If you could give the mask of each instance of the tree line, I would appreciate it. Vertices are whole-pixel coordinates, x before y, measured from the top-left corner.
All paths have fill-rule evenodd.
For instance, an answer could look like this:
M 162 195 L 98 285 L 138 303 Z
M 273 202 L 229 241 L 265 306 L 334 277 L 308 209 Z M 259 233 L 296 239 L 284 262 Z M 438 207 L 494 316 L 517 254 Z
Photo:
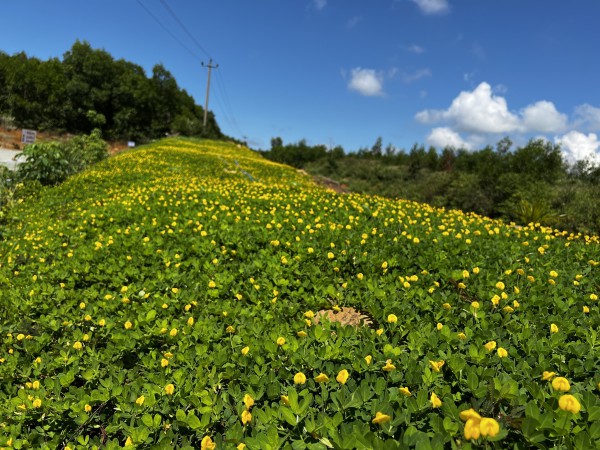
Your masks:
M 587 161 L 580 161 L 571 166 L 564 161 L 560 146 L 538 138 L 516 148 L 507 136 L 493 147 L 489 146 L 473 151 L 448 147 L 442 149 L 416 144 L 408 151 L 389 145 L 385 147 L 380 137 L 371 148 L 361 148 L 354 152 L 347 152 L 341 147 L 328 148 L 323 145 L 309 145 L 305 140 L 285 145 L 280 137 L 271 139 L 271 149 L 260 152 L 269 159 L 303 169 L 312 174 L 332 178 L 346 185 L 350 191 L 426 202 L 438 207 L 455 208 L 526 225 L 531 222 L 577 232 L 600 234 L 600 168 Z
M 23 128 L 53 131 L 61 131 L 75 134 L 90 133 L 93 129 L 100 128 L 104 137 L 108 139 L 142 140 L 156 138 L 175 133 L 187 136 L 195 136 L 216 139 L 224 138 L 212 112 L 209 112 L 206 130 L 203 126 L 204 111 L 187 92 L 179 87 L 174 77 L 161 63 L 153 67 L 151 76 L 147 76 L 142 67 L 122 59 L 116 60 L 105 50 L 93 49 L 89 43 L 77 41 L 60 59 L 54 58 L 44 61 L 27 55 L 23 52 L 12 55 L 0 51 L 0 117 L 5 124 Z

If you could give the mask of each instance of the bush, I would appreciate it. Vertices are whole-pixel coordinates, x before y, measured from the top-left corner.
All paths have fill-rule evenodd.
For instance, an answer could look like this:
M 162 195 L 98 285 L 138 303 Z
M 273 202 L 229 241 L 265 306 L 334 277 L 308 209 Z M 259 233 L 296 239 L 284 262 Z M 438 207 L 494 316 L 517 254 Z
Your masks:
M 27 145 L 23 152 L 26 161 L 18 167 L 17 178 L 24 180 L 35 180 L 44 185 L 54 185 L 63 181 L 68 177 L 103 159 L 108 156 L 108 147 L 101 137 L 100 131 L 97 129 L 88 135 L 78 136 L 66 143 L 52 142 L 39 143 Z

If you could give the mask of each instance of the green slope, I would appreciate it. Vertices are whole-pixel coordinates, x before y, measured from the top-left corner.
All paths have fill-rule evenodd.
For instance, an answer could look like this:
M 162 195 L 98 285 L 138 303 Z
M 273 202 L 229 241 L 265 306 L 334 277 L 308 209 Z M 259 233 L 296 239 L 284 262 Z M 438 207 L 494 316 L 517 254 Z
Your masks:
M 598 237 L 576 236 L 538 227 L 518 228 L 470 214 L 435 209 L 423 204 L 325 191 L 293 169 L 263 160 L 247 148 L 209 141 L 167 140 L 114 157 L 13 209 L 0 241 L 0 447 L 29 448 L 206 448 L 234 448 L 243 443 L 250 449 L 301 448 L 468 448 L 479 445 L 498 448 L 564 445 L 568 448 L 592 448 L 600 444 L 599 309 Z M 310 319 L 319 311 L 351 307 L 371 318 L 371 325 L 352 327 Z M 488 420 L 459 412 L 472 408 Z

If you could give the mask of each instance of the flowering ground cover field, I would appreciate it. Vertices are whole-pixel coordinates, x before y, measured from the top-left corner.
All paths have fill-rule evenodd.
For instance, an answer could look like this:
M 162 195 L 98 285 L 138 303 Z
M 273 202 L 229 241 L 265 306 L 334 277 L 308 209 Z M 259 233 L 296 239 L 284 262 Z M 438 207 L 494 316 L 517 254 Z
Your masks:
M 0 448 L 184 448 L 291 449 L 498 448 L 598 448 L 600 441 L 599 238 L 576 236 L 536 226 L 521 228 L 462 212 L 438 210 L 422 204 L 326 191 L 293 169 L 263 160 L 250 150 L 229 144 L 172 139 L 120 154 L 15 207 L 0 232 Z M 352 308 L 370 319 L 359 326 L 346 326 L 331 320 L 341 308 Z

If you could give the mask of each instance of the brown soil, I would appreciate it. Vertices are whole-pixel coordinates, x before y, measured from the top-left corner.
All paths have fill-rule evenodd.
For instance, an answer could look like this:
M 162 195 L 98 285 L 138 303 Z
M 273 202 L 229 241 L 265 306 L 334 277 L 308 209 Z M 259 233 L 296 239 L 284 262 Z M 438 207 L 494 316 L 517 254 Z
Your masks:
M 9 129 L 0 126 L 0 148 L 3 148 L 11 150 L 22 150 L 25 145 L 21 141 L 21 137 L 22 129 Z M 66 141 L 74 136 L 70 134 L 62 134 L 43 132 L 38 132 L 36 138 L 36 142 L 61 141 Z M 108 142 L 109 146 L 109 154 L 112 156 L 128 148 L 127 142 Z
M 351 307 L 344 307 L 338 312 L 331 310 L 319 310 L 313 319 L 313 322 L 317 325 L 324 316 L 331 322 L 336 322 L 345 326 L 347 325 L 355 327 L 364 326 L 369 328 L 372 324 L 372 320 L 365 314 Z

